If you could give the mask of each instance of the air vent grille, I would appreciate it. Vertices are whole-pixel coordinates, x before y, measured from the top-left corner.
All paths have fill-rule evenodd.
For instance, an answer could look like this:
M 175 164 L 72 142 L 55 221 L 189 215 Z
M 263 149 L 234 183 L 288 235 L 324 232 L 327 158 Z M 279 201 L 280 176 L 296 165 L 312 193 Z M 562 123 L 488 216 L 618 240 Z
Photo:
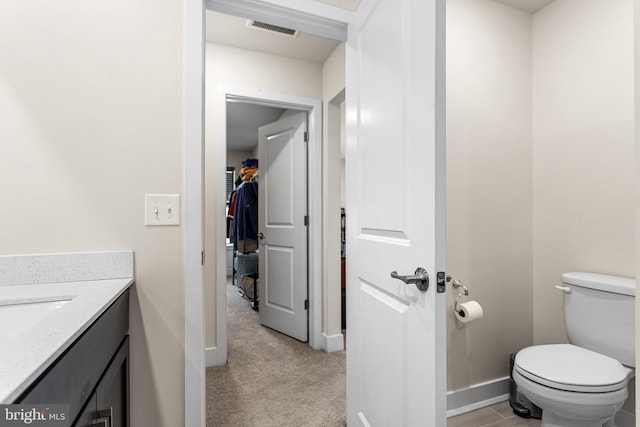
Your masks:
M 247 26 L 254 29 L 276 33 L 285 36 L 294 38 L 298 36 L 298 31 L 296 30 L 271 24 L 253 20 L 249 20 L 247 23 Z

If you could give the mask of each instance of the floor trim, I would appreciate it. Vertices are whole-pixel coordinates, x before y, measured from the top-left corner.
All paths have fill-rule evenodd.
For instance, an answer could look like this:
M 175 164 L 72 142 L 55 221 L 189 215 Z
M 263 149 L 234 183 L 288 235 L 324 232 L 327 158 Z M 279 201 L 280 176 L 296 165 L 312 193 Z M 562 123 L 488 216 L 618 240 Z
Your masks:
M 226 362 L 226 356 L 224 359 L 221 354 L 221 353 L 217 347 L 209 347 L 205 349 L 205 364 L 206 368 L 216 366 L 223 366 Z
M 622 410 L 616 414 L 615 419 L 615 423 L 617 427 L 636 427 L 636 418 L 635 414 Z
M 501 402 L 509 399 L 509 376 L 491 381 L 470 386 L 468 388 L 447 392 L 447 418 L 469 412 Z M 616 414 L 615 421 L 617 427 L 634 427 L 636 424 L 636 415 L 629 412 L 622 410 Z
M 342 351 L 345 349 L 344 342 L 344 338 L 343 334 L 338 334 L 330 336 L 323 333 L 322 335 L 323 337 L 322 349 L 327 353 Z
M 483 383 L 473 385 L 467 388 L 447 392 L 447 417 L 450 417 L 468 412 L 504 401 L 509 399 L 509 377 L 505 377 Z

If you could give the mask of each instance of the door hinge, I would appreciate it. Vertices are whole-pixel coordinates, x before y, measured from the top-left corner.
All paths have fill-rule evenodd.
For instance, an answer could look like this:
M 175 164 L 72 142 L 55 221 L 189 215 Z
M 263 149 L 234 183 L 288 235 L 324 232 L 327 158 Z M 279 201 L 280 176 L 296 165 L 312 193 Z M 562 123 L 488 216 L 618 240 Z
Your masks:
M 201 265 L 204 265 L 205 261 L 205 254 L 203 250 L 201 253 Z
M 309 219 L 308 215 L 305 215 L 304 218 L 304 226 L 308 226 L 309 224 Z
M 309 309 L 309 301 L 307 298 L 304 302 L 304 309 L 307 310 Z
M 304 133 L 304 142 L 309 142 L 309 133 L 310 132 L 306 131 Z
M 437 285 L 436 289 L 437 293 L 445 293 L 446 287 L 445 288 L 446 280 L 446 273 L 444 272 L 437 272 Z

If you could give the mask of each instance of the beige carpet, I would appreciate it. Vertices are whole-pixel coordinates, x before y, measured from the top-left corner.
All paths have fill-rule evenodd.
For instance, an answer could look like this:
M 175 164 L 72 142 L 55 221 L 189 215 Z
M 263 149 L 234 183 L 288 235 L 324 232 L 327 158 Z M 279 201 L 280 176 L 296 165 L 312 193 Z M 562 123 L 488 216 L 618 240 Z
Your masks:
M 227 285 L 228 363 L 224 366 L 207 369 L 207 426 L 254 426 L 258 427 L 279 426 L 309 426 L 328 427 L 345 425 L 345 352 L 328 353 L 313 350 L 306 344 L 259 325 L 259 314 L 251 309 L 248 301 L 238 294 L 235 287 Z

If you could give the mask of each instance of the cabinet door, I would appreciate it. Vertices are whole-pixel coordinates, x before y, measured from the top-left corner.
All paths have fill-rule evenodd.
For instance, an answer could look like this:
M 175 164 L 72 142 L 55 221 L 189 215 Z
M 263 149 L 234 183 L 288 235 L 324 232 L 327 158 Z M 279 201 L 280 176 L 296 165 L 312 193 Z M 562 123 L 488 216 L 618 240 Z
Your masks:
M 97 404 L 96 419 L 103 418 L 110 418 L 109 427 L 129 427 L 129 338 L 127 335 L 119 349 L 105 372 L 96 389 Z
M 85 407 L 81 411 L 76 421 L 73 425 L 73 427 L 96 427 L 93 423 L 95 417 L 97 400 L 95 391 L 90 397 Z

